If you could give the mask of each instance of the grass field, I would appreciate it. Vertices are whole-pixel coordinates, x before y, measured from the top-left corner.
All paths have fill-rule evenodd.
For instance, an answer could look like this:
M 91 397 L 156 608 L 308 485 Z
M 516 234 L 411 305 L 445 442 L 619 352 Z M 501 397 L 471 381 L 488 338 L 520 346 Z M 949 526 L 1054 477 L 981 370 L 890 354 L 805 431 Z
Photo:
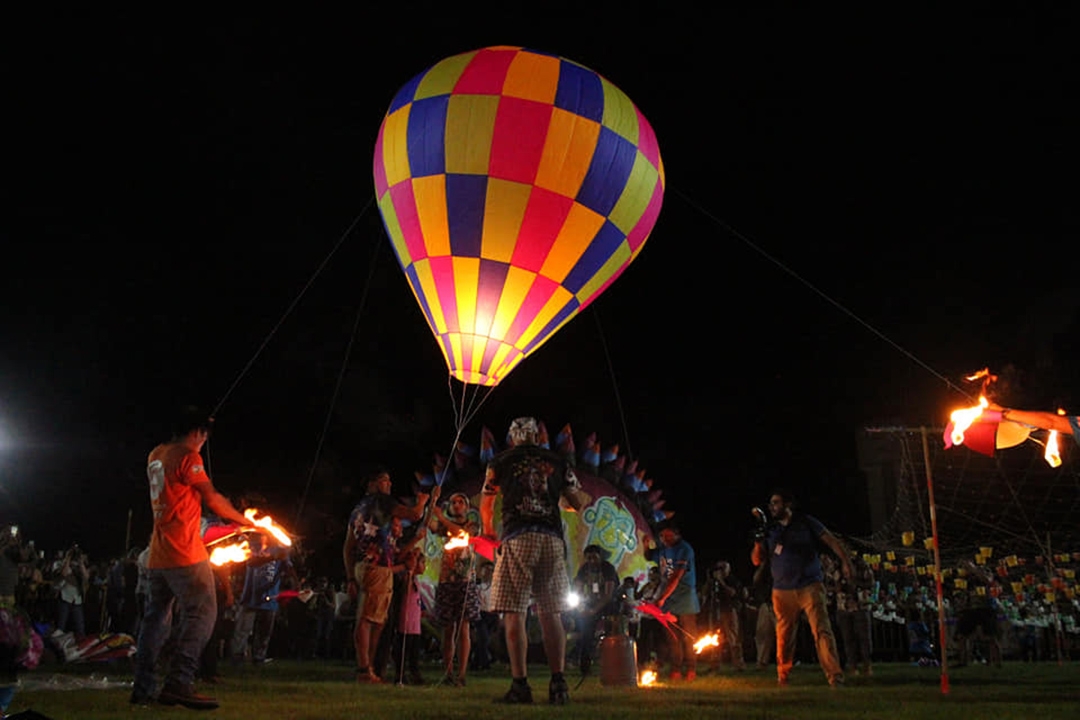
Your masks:
M 793 718 L 830 719 L 862 718 L 1041 719 L 1080 717 L 1080 662 L 1062 665 L 1007 663 L 1000 670 L 980 665 L 950 670 L 950 694 L 942 695 L 938 670 L 899 664 L 878 664 L 873 678 L 850 678 L 846 687 L 830 690 L 817 666 L 797 666 L 790 687 L 777 688 L 773 672 L 755 671 L 707 675 L 690 684 L 660 685 L 651 688 L 603 687 L 595 675 L 573 690 L 579 678 L 570 673 L 571 704 L 562 708 L 546 705 L 548 674 L 543 666 L 529 668 L 537 705 L 524 707 L 493 704 L 492 699 L 504 693 L 509 683 L 506 668 L 470 675 L 467 688 L 435 686 L 360 686 L 354 683 L 348 663 L 278 661 L 265 667 L 223 668 L 225 676 L 220 684 L 200 688 L 219 698 L 222 708 L 204 713 L 173 707 L 138 708 L 129 705 L 131 673 L 127 664 L 94 666 L 47 666 L 24 677 L 27 687 L 18 692 L 9 713 L 30 709 L 55 720 L 178 717 L 186 715 L 243 720 L 266 720 L 350 718 L 457 718 L 473 720 L 544 717 L 577 718 L 719 718 L 765 720 Z M 78 685 L 121 684 L 107 689 L 63 689 Z M 435 666 L 425 668 L 429 681 L 439 678 Z

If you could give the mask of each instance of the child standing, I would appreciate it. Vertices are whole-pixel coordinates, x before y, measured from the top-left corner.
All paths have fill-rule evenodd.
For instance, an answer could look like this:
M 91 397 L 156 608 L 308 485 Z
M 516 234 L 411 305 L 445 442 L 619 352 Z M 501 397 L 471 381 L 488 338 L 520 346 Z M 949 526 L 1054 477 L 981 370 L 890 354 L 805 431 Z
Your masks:
M 397 630 L 400 637 L 395 639 L 393 651 L 396 671 L 396 682 L 400 684 L 423 685 L 424 681 L 419 669 L 419 662 L 422 604 L 417 578 L 424 573 L 426 566 L 426 558 L 418 548 L 409 551 L 403 560 L 405 577 L 404 590 L 397 626 Z

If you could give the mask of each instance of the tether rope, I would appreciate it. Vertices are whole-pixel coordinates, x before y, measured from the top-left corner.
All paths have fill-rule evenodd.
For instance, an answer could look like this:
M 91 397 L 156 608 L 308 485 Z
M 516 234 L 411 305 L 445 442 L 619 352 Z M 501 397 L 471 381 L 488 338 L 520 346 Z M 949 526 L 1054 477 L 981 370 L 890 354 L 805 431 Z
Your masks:
M 967 398 L 974 400 L 970 394 L 909 351 L 806 279 L 733 227 L 704 208 L 699 204 L 676 188 L 672 188 L 673 192 L 698 211 L 795 279 L 831 305 L 938 379 Z
M 274 336 L 327 265 L 349 236 L 372 205 L 375 196 L 371 196 L 359 214 L 355 217 L 330 251 L 322 261 L 278 321 L 246 364 L 214 408 L 210 415 L 215 417 Z
M 344 355 L 317 444 L 314 458 L 311 465 L 295 518 L 295 523 L 298 527 L 305 505 L 307 497 L 320 459 L 321 453 L 332 417 L 349 364 L 351 353 L 355 343 L 378 258 L 382 244 L 381 240 L 375 243 L 369 265 L 369 272 L 363 287 L 352 330 Z
M 632 450 L 626 417 L 613 364 L 601 323 L 599 312 L 594 302 L 592 306 L 592 314 L 596 323 L 611 380 L 623 431 L 623 435 L 626 446 L 626 455 L 631 462 L 634 458 Z

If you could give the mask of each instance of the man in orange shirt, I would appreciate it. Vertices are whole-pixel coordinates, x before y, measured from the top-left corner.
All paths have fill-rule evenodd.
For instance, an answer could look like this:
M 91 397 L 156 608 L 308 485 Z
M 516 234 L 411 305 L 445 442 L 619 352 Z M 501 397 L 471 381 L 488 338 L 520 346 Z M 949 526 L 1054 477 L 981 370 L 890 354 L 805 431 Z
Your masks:
M 201 533 L 202 504 L 225 521 L 245 525 L 251 524 L 225 497 L 217 492 L 205 470 L 200 452 L 208 437 L 212 420 L 190 408 L 185 410 L 175 427 L 172 440 L 155 448 L 149 455 L 147 468 L 154 521 L 148 557 L 149 591 L 139 636 L 131 704 L 148 705 L 154 698 L 166 705 L 180 705 L 194 709 L 213 709 L 219 707 L 216 699 L 197 693 L 193 686 L 203 649 L 212 633 L 216 615 L 215 581 Z M 170 635 L 172 612 L 181 613 L 180 629 L 162 689 L 157 694 L 155 668 L 163 645 Z

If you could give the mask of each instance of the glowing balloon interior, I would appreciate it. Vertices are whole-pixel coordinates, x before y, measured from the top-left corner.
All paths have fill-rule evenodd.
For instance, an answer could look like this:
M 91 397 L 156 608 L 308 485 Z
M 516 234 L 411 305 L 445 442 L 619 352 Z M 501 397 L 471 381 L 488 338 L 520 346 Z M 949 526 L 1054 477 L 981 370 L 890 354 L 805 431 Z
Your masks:
M 591 70 L 563 58 L 527 49 L 499 46 L 446 58 L 405 84 L 393 100 L 379 132 L 374 155 L 374 179 L 379 207 L 396 255 L 446 359 L 451 375 L 465 383 L 493 386 L 612 283 L 640 252 L 659 215 L 664 189 L 664 174 L 655 133 L 625 93 Z

